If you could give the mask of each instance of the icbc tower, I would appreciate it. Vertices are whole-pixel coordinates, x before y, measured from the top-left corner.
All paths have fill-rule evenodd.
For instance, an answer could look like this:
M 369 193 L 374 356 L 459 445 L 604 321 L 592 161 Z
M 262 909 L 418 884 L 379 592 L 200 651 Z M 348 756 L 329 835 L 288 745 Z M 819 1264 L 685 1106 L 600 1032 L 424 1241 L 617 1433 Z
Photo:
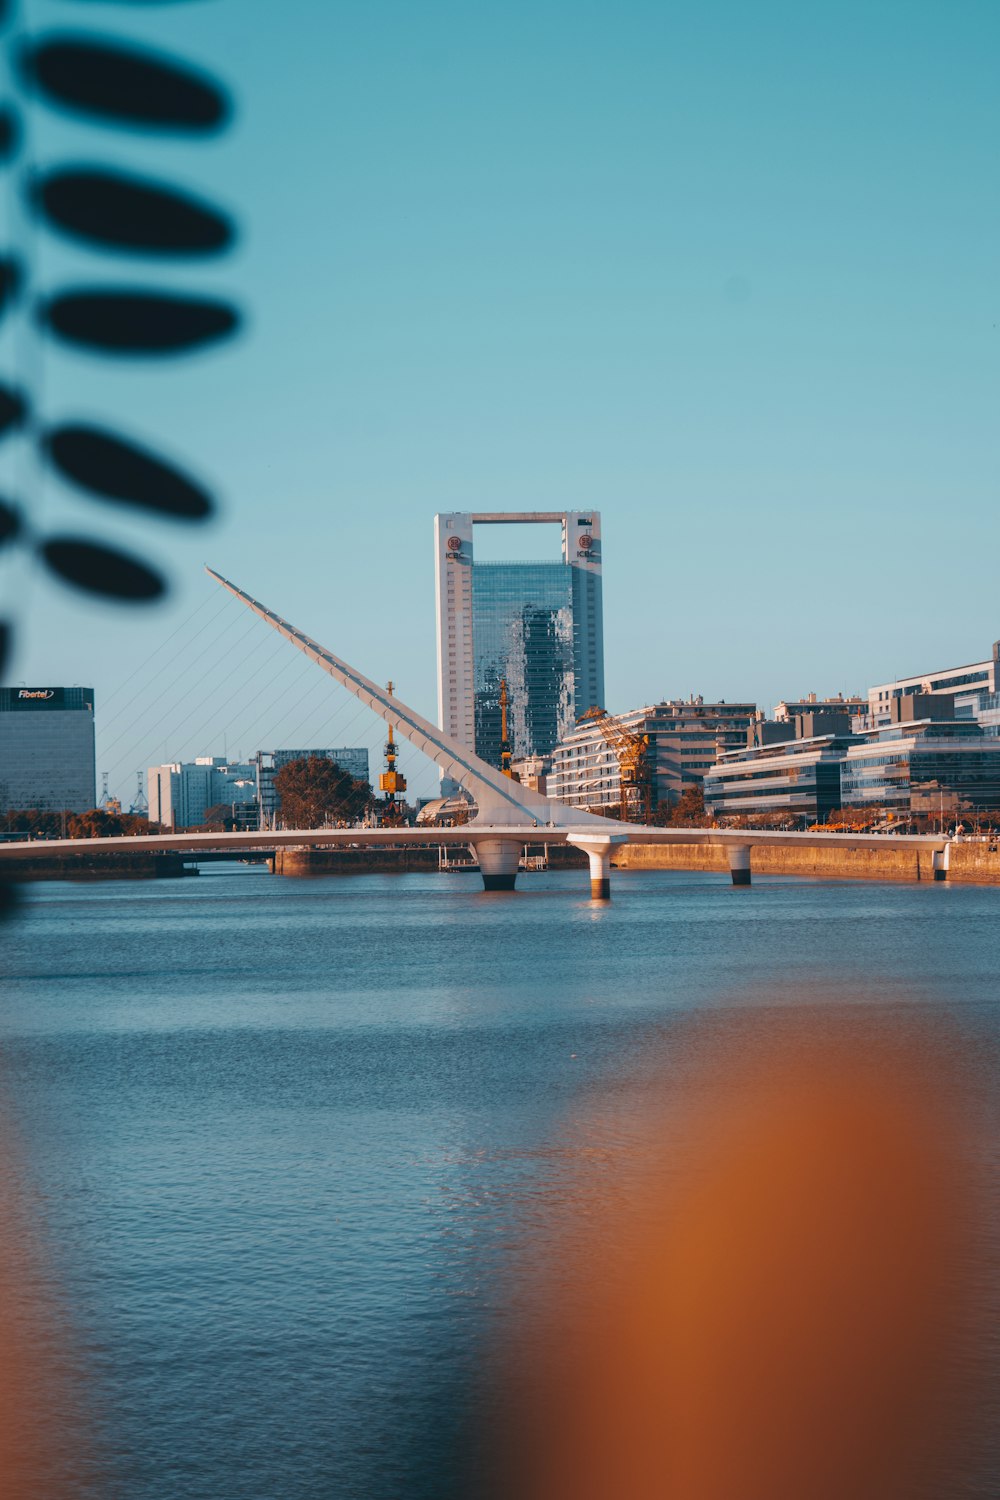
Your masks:
M 500 765 L 501 721 L 501 684 L 506 682 L 509 699 L 509 737 L 514 757 L 548 754 L 588 708 L 604 703 L 601 528 L 599 512 L 446 513 L 435 516 L 439 721 L 443 730 L 493 765 Z M 549 561 L 475 562 L 473 533 L 477 527 L 508 524 L 561 527 L 561 558 Z

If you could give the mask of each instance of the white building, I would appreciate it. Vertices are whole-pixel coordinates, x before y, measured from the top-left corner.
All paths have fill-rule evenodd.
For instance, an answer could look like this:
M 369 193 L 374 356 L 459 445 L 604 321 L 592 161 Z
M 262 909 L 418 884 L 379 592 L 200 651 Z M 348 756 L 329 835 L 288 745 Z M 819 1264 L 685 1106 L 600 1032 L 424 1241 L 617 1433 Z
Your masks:
M 1000 641 L 993 645 L 992 657 L 984 661 L 943 669 L 881 684 L 869 689 L 868 700 L 869 724 L 875 728 L 891 723 L 891 705 L 893 700 L 921 694 L 948 693 L 954 695 L 957 717 L 980 717 L 975 709 L 992 707 L 982 701 L 981 695 L 995 697 L 1000 689 Z
M 150 821 L 176 830 L 198 826 L 203 822 L 207 809 L 221 805 L 232 807 L 255 805 L 257 800 L 257 782 L 256 765 L 252 763 L 229 763 L 221 757 L 201 757 L 190 763 L 169 763 L 147 769 L 147 794 Z
M 515 757 L 546 755 L 571 730 L 578 716 L 604 700 L 601 525 L 598 511 L 449 513 L 435 516 L 439 724 L 450 735 L 492 765 L 500 764 L 501 721 L 500 683 L 506 681 L 509 698 L 509 741 Z M 490 525 L 524 524 L 561 527 L 560 558 L 522 562 L 475 562 L 474 528 Z
M 630 733 L 645 736 L 652 810 L 660 803 L 675 803 L 686 790 L 699 785 L 720 754 L 746 745 L 748 732 L 757 711 L 754 703 L 705 703 L 701 696 L 687 700 L 666 701 L 614 716 L 610 723 Z M 562 802 L 595 812 L 620 804 L 621 782 L 618 757 L 596 721 L 580 723 L 554 748 L 545 782 L 546 794 Z

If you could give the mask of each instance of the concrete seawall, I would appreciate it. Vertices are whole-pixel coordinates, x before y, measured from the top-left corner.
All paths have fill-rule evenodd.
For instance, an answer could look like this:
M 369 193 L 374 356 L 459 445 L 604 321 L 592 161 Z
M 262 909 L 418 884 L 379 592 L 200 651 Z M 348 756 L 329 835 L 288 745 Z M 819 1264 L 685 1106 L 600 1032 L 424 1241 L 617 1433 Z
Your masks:
M 440 845 L 401 847 L 330 849 L 306 848 L 279 848 L 275 853 L 271 867 L 274 874 L 298 878 L 336 874 L 404 873 L 439 871 Z M 549 868 L 587 868 L 587 856 L 577 849 L 553 844 L 549 849 Z M 469 858 L 468 850 L 461 846 L 452 846 L 446 851 L 452 861 L 464 861 Z M 449 873 L 480 873 L 471 860 L 467 871 L 452 869 Z
M 273 873 L 289 877 L 301 878 L 341 874 L 402 873 L 437 871 L 439 864 L 438 846 L 416 846 L 407 848 L 369 848 L 335 849 L 280 848 L 275 852 L 272 868 Z
M 932 850 L 832 845 L 828 847 L 796 849 L 779 846 L 754 846 L 751 856 L 752 872 L 759 875 L 806 876 L 825 879 L 896 880 L 905 881 L 934 880 Z M 626 845 L 612 852 L 612 866 L 623 869 L 657 869 L 729 873 L 728 857 L 725 847 L 706 845 Z M 1000 850 L 991 853 L 986 843 L 951 844 L 949 849 L 948 879 L 956 883 L 1000 884 Z
M 6 867 L 5 876 L 15 882 L 52 880 L 91 881 L 153 879 L 171 879 L 198 875 L 198 870 L 185 863 L 186 855 L 173 851 L 159 853 L 136 852 L 115 854 L 47 855 L 40 852 L 37 857 L 20 858 Z

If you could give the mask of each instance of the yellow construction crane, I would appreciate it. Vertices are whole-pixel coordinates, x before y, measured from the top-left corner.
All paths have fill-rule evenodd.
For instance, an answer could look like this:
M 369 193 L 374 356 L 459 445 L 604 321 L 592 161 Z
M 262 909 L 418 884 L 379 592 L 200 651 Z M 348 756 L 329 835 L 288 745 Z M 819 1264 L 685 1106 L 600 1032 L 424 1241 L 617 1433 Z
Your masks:
M 620 818 L 625 821 L 649 824 L 652 813 L 652 780 L 648 757 L 649 735 L 635 732 L 610 716 L 605 709 L 595 706 L 582 715 L 578 723 L 595 722 L 606 743 L 615 755 L 619 768 L 620 790 Z
M 407 784 L 404 776 L 396 770 L 396 763 L 398 748 L 394 740 L 394 727 L 390 721 L 387 740 L 384 750 L 387 770 L 379 776 L 379 789 L 386 793 L 386 804 L 381 820 L 384 825 L 397 826 L 405 820 L 405 813 L 402 804 L 396 801 L 397 793 L 401 794 L 405 793 Z M 387 691 L 391 696 L 395 686 L 391 680 L 387 685 Z
M 508 737 L 508 713 L 509 699 L 506 679 L 502 677 L 500 685 L 500 694 L 499 699 L 501 714 L 500 767 L 502 774 L 513 779 L 513 774 L 511 768 L 511 748 Z

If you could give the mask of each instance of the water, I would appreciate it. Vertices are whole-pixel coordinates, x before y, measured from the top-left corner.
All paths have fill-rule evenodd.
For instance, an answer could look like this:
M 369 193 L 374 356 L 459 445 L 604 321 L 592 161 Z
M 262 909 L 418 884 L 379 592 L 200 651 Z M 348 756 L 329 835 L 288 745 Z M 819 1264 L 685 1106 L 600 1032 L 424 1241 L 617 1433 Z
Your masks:
M 747 892 L 714 875 L 618 873 L 610 906 L 591 905 L 581 871 L 524 877 L 517 896 L 485 896 L 469 876 L 341 877 L 303 882 L 277 880 L 258 869 L 216 866 L 185 882 L 34 885 L 23 917 L 6 930 L 0 1005 L 0 1077 L 52 1275 L 85 1379 L 93 1448 L 79 1492 L 94 1500 L 307 1500 L 415 1500 L 448 1495 L 451 1458 L 490 1326 L 504 1299 L 504 1259 L 523 1232 L 544 1232 L 546 1196 L 574 1166 L 559 1133 L 588 1089 L 627 1081 L 678 1023 L 693 1012 L 759 1012 L 763 1026 L 774 1002 L 827 1003 L 832 991 L 882 1007 L 933 1008 L 969 1034 L 996 1072 L 998 892 L 989 888 L 761 880 Z

